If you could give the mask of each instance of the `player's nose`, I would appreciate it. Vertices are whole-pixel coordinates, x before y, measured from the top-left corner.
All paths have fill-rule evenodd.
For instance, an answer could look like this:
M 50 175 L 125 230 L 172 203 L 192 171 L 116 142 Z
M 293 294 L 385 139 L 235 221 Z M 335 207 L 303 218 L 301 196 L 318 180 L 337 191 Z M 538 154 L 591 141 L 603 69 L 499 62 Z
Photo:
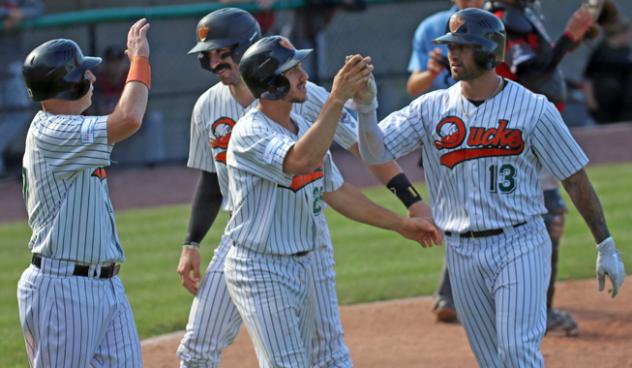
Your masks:
M 309 78 L 309 74 L 303 69 L 302 64 L 299 63 L 298 66 L 298 68 L 300 72 L 299 80 L 302 82 L 307 81 Z
M 215 52 L 210 52 L 209 55 L 209 66 L 213 69 L 219 65 L 222 61 L 222 58 Z

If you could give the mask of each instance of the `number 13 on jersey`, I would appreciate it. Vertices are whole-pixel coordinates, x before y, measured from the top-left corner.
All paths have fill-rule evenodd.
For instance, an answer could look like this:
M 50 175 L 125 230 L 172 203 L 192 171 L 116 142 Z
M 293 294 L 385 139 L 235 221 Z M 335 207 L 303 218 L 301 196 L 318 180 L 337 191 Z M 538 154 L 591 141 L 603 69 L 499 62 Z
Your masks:
M 505 194 L 512 193 L 516 187 L 516 182 L 517 170 L 512 164 L 504 163 L 506 164 L 499 165 L 493 164 L 488 167 L 489 178 L 488 187 L 490 192 L 495 193 L 499 192 Z

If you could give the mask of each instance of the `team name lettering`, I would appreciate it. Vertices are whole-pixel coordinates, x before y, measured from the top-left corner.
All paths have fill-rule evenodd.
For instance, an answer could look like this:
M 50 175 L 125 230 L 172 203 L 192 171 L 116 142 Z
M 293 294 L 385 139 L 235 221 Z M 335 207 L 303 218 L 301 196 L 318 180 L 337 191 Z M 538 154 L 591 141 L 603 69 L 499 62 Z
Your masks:
M 440 150 L 449 149 L 455 149 L 442 155 L 439 162 L 446 167 L 451 168 L 464 161 L 486 157 L 519 155 L 524 149 L 524 142 L 521 130 L 509 128 L 507 126 L 509 122 L 503 119 L 499 120 L 498 126 L 493 128 L 475 127 L 470 127 L 466 138 L 466 130 L 464 122 L 459 117 L 451 116 L 442 119 L 435 130 L 441 139 L 434 141 L 435 147 Z
M 211 128 L 214 138 L 209 141 L 210 147 L 214 150 L 216 162 L 226 164 L 226 153 L 232 133 L 232 130 L 236 123 L 234 120 L 228 117 L 221 117 L 211 124 Z

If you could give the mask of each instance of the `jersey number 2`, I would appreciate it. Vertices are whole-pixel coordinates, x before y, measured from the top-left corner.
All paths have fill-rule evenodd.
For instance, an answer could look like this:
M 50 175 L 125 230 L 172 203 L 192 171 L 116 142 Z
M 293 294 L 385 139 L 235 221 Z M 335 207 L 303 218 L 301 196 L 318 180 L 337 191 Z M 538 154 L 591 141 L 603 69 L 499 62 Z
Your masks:
M 514 191 L 516 187 L 516 178 L 517 170 L 513 165 L 509 164 L 504 164 L 499 167 L 496 165 L 489 165 L 489 192 L 495 193 L 499 191 L 502 193 L 510 193 Z
M 321 213 L 323 205 L 323 200 L 324 200 L 323 196 L 324 188 L 322 187 L 314 187 L 313 192 L 313 213 L 316 215 Z

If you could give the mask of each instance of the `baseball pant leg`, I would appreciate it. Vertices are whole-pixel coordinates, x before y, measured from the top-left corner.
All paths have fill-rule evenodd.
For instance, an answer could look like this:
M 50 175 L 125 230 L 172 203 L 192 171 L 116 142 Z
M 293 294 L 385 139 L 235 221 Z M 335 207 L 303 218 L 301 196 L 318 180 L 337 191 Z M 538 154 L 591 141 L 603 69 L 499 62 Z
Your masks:
M 133 368 L 142 367 L 140 342 L 131 307 L 128 300 L 122 283 L 118 277 L 115 277 L 110 280 L 103 280 L 110 284 L 114 294 L 111 297 L 115 304 L 107 324 L 107 329 L 104 337 L 101 341 L 96 350 L 90 366 L 96 368 L 112 368 L 116 367 L 125 368 Z
M 540 348 L 546 327 L 546 289 L 549 281 L 551 252 L 550 242 L 543 223 L 540 221 L 534 224 L 530 224 L 523 226 L 538 229 L 515 229 L 522 235 L 517 235 L 513 239 L 508 237 L 505 244 L 509 245 L 509 257 L 501 268 L 494 285 L 496 306 L 496 323 L 499 357 L 502 367 L 543 367 L 544 363 Z
M 566 204 L 561 196 L 559 189 L 544 190 L 544 202 L 548 212 L 544 217 L 545 224 L 552 244 L 551 263 L 551 274 L 547 292 L 547 310 L 552 310 L 555 292 L 555 284 L 556 280 L 559 256 L 559 251 L 560 241 L 564 230 L 565 220 L 565 214 L 567 210 Z
M 28 359 L 32 367 L 89 367 L 99 346 L 103 340 L 116 308 L 111 281 L 72 276 L 52 275 L 45 273 L 31 265 L 22 275 L 18 284 L 18 301 L 20 321 L 23 329 Z M 65 274 L 73 273 L 70 268 Z
M 452 289 L 450 282 L 450 278 L 448 270 L 447 264 L 445 261 L 443 266 L 441 280 L 437 292 L 437 296 L 448 301 L 453 302 Z
M 349 351 L 344 341 L 344 334 L 340 318 L 338 301 L 336 291 L 333 251 L 331 245 L 314 251 L 312 272 L 315 292 L 315 328 L 312 340 L 312 368 L 340 368 L 353 367 Z
M 228 292 L 224 275 L 224 265 L 226 254 L 232 244 L 228 238 L 222 238 L 213 258 L 208 267 L 197 294 L 194 298 L 184 336 L 177 350 L 177 354 L 181 361 L 181 367 L 185 368 L 204 367 L 219 367 L 221 352 L 234 341 L 242 324 L 241 317 Z
M 313 307 L 314 293 L 309 261 L 311 255 L 301 257 L 289 256 L 275 256 L 253 252 L 240 247 L 231 247 L 225 262 L 225 276 L 229 292 L 240 313 L 255 347 L 260 367 L 289 368 L 310 367 L 311 339 L 314 322 Z
M 497 337 L 495 325 L 495 304 L 493 295 L 490 290 L 481 261 L 478 247 L 455 237 L 446 237 L 446 258 L 451 281 L 455 306 L 471 347 L 480 367 L 499 367 L 497 348 Z

